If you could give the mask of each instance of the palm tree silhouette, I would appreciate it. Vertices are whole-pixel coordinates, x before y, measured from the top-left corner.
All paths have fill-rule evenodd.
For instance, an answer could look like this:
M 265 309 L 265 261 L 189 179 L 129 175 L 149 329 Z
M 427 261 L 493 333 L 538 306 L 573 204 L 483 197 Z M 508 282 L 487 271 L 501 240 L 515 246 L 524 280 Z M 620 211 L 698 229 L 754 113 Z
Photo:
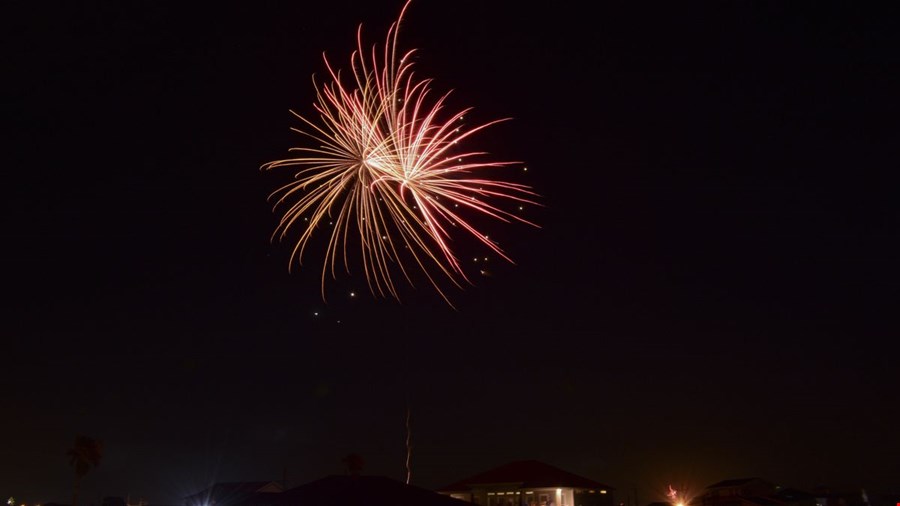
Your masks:
M 67 454 L 70 458 L 70 465 L 74 467 L 75 471 L 75 479 L 72 506 L 77 506 L 77 501 L 80 483 L 81 480 L 92 467 L 98 467 L 103 454 L 103 442 L 83 435 L 76 436 L 74 446 L 67 451 Z

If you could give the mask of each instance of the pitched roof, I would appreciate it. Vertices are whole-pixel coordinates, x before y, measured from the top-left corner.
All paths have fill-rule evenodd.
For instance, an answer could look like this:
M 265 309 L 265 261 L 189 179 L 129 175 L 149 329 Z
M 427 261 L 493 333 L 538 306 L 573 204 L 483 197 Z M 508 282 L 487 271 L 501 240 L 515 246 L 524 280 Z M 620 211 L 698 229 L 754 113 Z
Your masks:
M 815 495 L 807 491 L 793 488 L 784 488 L 777 491 L 775 495 L 779 500 L 786 501 L 809 499 L 814 499 Z
M 774 506 L 781 505 L 782 503 L 772 498 L 760 496 L 745 496 L 741 498 L 744 502 L 754 504 L 761 506 Z
M 563 470 L 551 465 L 535 460 L 525 460 L 512 462 L 458 481 L 437 490 L 446 492 L 470 490 L 473 486 L 504 483 L 516 484 L 520 488 L 570 487 L 575 488 L 598 489 L 613 489 L 607 485 Z
M 377 476 L 344 476 L 336 475 L 323 478 L 288 490 L 277 495 L 277 505 L 282 506 L 343 506 L 356 504 L 370 506 L 472 506 L 470 503 L 385 477 Z
M 248 492 L 250 493 L 259 491 L 259 490 L 272 482 L 266 481 L 248 481 L 246 482 L 219 482 L 212 485 L 211 487 L 204 490 L 202 492 L 211 491 L 209 490 L 220 492 L 236 492 L 241 493 Z
M 760 478 L 745 478 L 729 479 L 718 482 L 708 486 L 708 489 L 716 488 L 729 487 L 741 486 L 759 479 Z
M 258 493 L 261 493 L 267 489 L 274 489 L 280 491 L 281 487 L 277 482 L 265 481 L 250 481 L 248 482 L 222 482 L 216 483 L 208 488 L 187 497 L 186 500 L 191 503 L 197 502 L 201 503 L 205 503 L 210 500 L 231 502 L 241 500 Z

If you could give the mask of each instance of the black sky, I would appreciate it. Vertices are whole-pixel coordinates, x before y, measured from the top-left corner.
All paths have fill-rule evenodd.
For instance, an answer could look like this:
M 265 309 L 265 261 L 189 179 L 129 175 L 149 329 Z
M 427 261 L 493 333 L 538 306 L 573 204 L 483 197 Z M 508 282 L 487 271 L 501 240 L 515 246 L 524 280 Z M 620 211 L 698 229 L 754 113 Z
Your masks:
M 364 455 L 367 472 L 404 479 L 406 407 L 412 408 L 413 484 L 431 488 L 512 460 L 536 458 L 616 487 L 619 500 L 655 501 L 669 482 L 699 490 L 720 479 L 755 476 L 807 490 L 819 484 L 896 491 L 900 483 L 900 452 L 897 361 L 898 213 L 895 179 L 900 141 L 898 10 L 836 2 L 602 2 L 596 5 L 414 0 L 401 31 L 401 46 L 419 49 L 417 70 L 480 119 L 514 118 L 477 138 L 497 158 L 523 160 L 545 207 L 528 211 L 543 228 L 496 224 L 496 234 L 517 264 L 491 263 L 492 275 L 451 296 L 458 308 L 452 311 L 425 286 L 403 291 L 403 302 L 370 298 L 361 278 L 341 281 L 327 305 L 318 296 L 318 270 L 287 273 L 288 245 L 268 242 L 277 220 L 265 198 L 289 173 L 261 173 L 258 168 L 301 142 L 288 109 L 309 114 L 315 96 L 310 77 L 323 72 L 322 51 L 343 67 L 361 22 L 367 41 L 380 43 L 401 2 L 224 2 L 205 8 L 162 2 L 12 2 L 3 18 L 4 194 L 2 216 L 4 299 L 0 494 L 29 502 L 70 501 L 72 476 L 64 452 L 79 433 L 105 441 L 105 460 L 83 481 L 84 504 L 110 494 L 172 505 L 211 481 L 287 479 L 293 486 L 344 470 L 339 459 L 351 451 Z

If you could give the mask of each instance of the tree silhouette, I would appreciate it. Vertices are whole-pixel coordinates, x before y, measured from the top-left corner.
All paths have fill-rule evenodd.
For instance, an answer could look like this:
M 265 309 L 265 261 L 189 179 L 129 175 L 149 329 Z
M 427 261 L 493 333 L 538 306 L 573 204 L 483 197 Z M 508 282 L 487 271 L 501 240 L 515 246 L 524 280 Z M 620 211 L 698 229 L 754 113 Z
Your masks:
M 90 469 L 98 466 L 103 455 L 103 445 L 101 441 L 82 435 L 76 436 L 74 446 L 67 451 L 67 454 L 70 458 L 70 465 L 74 467 L 75 471 L 75 479 L 72 506 L 77 506 L 77 501 L 81 479 L 85 476 Z

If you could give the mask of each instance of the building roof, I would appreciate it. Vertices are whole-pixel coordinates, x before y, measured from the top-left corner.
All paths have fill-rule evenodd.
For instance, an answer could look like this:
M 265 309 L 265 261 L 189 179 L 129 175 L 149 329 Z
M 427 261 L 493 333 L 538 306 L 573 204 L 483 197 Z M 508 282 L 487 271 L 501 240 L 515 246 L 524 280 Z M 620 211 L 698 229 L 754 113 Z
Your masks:
M 760 480 L 760 478 L 752 477 L 754 478 L 743 478 L 729 479 L 718 482 L 708 486 L 708 489 L 716 488 L 731 487 L 741 486 L 750 483 L 754 481 Z
M 346 476 L 334 475 L 293 488 L 277 495 L 278 506 L 341 506 L 354 505 L 377 506 L 471 506 L 470 503 L 385 477 L 377 476 Z
M 223 493 L 256 493 L 274 482 L 268 481 L 248 481 L 246 482 L 219 482 L 214 484 L 210 487 L 198 493 L 205 493 L 210 492 L 214 493 L 218 492 Z
M 197 504 L 204 505 L 208 503 L 221 503 L 225 504 L 241 502 L 252 496 L 259 495 L 263 495 L 273 492 L 281 492 L 282 488 L 278 482 L 266 481 L 249 481 L 247 482 L 222 482 L 216 483 L 206 489 L 185 498 L 187 503 L 193 505 Z
M 613 489 L 607 485 L 563 470 L 551 465 L 535 460 L 523 460 L 509 463 L 487 471 L 477 474 L 438 489 L 443 492 L 462 491 L 471 490 L 475 486 L 494 484 L 514 484 L 519 488 L 543 488 L 566 487 L 588 489 Z
M 815 499 L 815 495 L 807 491 L 793 488 L 784 488 L 779 490 L 775 493 L 775 497 L 782 501 L 792 501 L 808 499 Z
M 746 503 L 754 504 L 760 506 L 777 506 L 782 504 L 782 502 L 769 497 L 759 496 L 741 496 L 742 501 Z

